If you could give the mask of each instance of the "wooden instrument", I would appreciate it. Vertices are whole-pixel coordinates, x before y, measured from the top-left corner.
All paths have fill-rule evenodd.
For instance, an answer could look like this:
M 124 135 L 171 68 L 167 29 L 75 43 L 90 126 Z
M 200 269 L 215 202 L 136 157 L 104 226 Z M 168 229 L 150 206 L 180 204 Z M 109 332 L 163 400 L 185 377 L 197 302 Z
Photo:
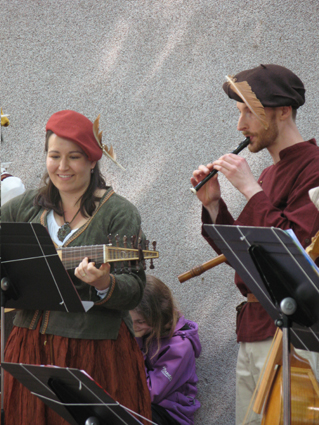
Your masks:
M 74 247 L 58 247 L 57 252 L 65 268 L 69 270 L 76 268 L 83 259 L 87 257 L 92 261 L 98 264 L 114 262 L 134 261 L 138 262 L 145 259 L 151 259 L 151 263 L 150 268 L 154 268 L 153 259 L 159 257 L 159 253 L 156 250 L 156 243 L 154 240 L 153 245 L 153 250 L 147 250 L 135 249 L 124 247 L 105 245 L 82 246 Z M 148 248 L 148 243 L 146 241 L 147 246 Z
M 319 256 L 319 231 L 318 231 L 315 236 L 311 239 L 312 241 L 310 245 L 306 248 L 306 251 L 312 259 L 314 262 Z
M 202 264 L 203 265 L 196 266 L 190 270 L 178 276 L 180 283 L 182 283 L 189 279 L 199 275 L 208 270 L 222 263 L 227 261 L 227 260 L 224 254 L 222 254 L 218 256 Z
M 308 361 L 297 354 L 292 345 L 291 347 L 290 361 L 291 379 L 291 425 L 319 425 L 319 385 Z M 267 364 L 254 400 L 252 410 L 259 414 L 263 413 L 261 425 L 283 425 L 283 400 L 282 396 L 283 392 L 282 355 L 282 333 L 279 329 L 275 336 L 273 346 Z M 248 420 L 250 412 L 247 412 L 243 425 L 250 422 Z

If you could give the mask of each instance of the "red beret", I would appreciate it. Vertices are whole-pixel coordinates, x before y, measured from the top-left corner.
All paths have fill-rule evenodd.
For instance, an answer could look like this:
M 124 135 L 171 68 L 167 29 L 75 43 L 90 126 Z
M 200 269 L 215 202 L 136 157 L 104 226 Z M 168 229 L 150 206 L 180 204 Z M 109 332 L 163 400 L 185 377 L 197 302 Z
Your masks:
M 88 157 L 89 161 L 98 161 L 102 156 L 102 151 L 97 142 L 93 133 L 93 123 L 83 115 L 77 112 L 70 110 L 63 110 L 52 115 L 49 119 L 46 126 L 46 131 L 50 130 L 58 136 L 71 141 L 75 143 L 85 152 Z
M 235 81 L 239 83 L 245 81 L 249 84 L 253 92 L 264 107 L 292 106 L 295 110 L 305 103 L 305 89 L 301 80 L 290 70 L 282 66 L 271 64 L 267 65 L 261 65 L 255 68 L 243 71 L 233 77 Z M 224 82 L 223 87 L 226 94 L 231 98 L 239 102 L 244 102 L 231 88 L 228 82 Z

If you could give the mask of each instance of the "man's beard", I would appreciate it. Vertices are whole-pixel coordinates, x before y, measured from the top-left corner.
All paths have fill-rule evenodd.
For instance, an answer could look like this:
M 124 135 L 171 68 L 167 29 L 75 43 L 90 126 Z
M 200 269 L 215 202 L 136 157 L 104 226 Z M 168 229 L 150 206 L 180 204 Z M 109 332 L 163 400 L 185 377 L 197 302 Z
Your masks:
M 279 133 L 278 126 L 276 122 L 275 116 L 275 112 L 274 115 L 271 116 L 269 124 L 269 127 L 266 131 L 263 127 L 258 133 L 252 133 L 251 136 L 253 136 L 257 137 L 257 139 L 252 145 L 248 145 L 248 150 L 249 148 L 250 152 L 256 153 L 272 145 L 277 138 Z

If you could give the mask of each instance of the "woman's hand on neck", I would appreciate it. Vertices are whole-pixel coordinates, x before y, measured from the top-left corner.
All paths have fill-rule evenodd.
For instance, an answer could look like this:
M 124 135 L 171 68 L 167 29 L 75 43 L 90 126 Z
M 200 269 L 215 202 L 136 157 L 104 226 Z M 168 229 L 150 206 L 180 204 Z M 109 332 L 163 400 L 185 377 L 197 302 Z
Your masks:
M 106 263 L 102 264 L 99 268 L 96 268 L 94 262 L 89 262 L 89 260 L 86 256 L 83 260 L 75 270 L 74 274 L 78 278 L 88 284 L 95 287 L 96 289 L 101 291 L 107 289 L 110 285 L 111 280 L 110 277 L 110 264 Z

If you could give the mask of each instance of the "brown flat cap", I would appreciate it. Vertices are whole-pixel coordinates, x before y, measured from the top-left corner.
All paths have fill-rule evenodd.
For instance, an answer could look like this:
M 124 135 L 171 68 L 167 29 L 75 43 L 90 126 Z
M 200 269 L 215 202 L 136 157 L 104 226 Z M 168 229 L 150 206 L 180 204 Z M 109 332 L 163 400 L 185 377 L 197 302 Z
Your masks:
M 248 83 L 258 99 L 264 107 L 292 106 L 296 110 L 305 103 L 305 89 L 301 80 L 290 70 L 282 66 L 272 64 L 262 65 L 252 69 L 243 71 L 237 74 L 232 78 L 239 83 L 245 81 Z M 228 82 L 223 83 L 223 89 L 230 98 L 242 103 L 244 101 L 233 91 Z

